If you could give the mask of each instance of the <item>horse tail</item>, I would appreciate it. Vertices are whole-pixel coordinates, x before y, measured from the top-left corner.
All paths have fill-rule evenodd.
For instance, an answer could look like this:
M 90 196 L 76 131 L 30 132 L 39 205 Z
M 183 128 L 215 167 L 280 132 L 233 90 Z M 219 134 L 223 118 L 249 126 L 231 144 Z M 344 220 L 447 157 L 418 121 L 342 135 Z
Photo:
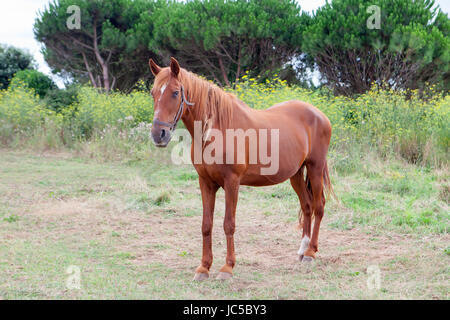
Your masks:
M 312 203 L 313 196 L 311 184 L 310 179 L 309 179 L 307 170 L 305 170 L 305 164 L 303 164 L 300 169 L 299 172 L 300 175 L 299 180 L 302 185 L 303 183 L 307 193 L 306 196 L 308 199 L 308 203 Z M 304 219 L 303 216 L 303 212 L 300 206 L 299 215 L 299 223 L 298 228 L 303 228 Z M 314 219 L 314 216 L 311 218 Z
M 325 196 L 329 199 L 330 195 L 337 199 L 332 186 L 327 163 L 326 161 L 323 171 L 323 188 Z M 299 170 L 300 176 L 300 183 L 304 183 L 307 194 L 306 196 L 309 198 L 309 202 L 311 203 L 313 198 L 312 188 L 310 179 L 308 175 L 308 170 L 304 170 L 305 166 L 304 163 Z M 303 227 L 303 222 L 304 222 L 302 209 L 300 207 L 299 214 L 299 223 L 298 227 L 301 228 Z M 315 216 L 313 214 L 311 222 L 313 222 Z
M 337 200 L 337 198 L 335 194 L 332 186 L 328 168 L 327 161 L 325 161 L 325 165 L 323 173 L 323 180 L 324 190 L 327 197 L 328 199 L 330 196 L 330 195 L 335 199 Z

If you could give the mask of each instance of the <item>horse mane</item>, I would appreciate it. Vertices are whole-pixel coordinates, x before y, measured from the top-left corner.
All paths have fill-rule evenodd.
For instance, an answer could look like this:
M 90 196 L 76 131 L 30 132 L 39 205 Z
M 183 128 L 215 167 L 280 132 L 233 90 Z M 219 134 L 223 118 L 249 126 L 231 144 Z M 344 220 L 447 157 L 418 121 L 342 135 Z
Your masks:
M 225 91 L 213 83 L 201 78 L 195 74 L 180 67 L 180 71 L 178 78 L 184 87 L 187 100 L 196 104 L 189 109 L 193 113 L 195 120 L 212 121 L 212 124 L 217 123 L 220 129 L 229 128 L 232 121 L 234 104 L 237 99 L 235 95 Z M 170 74 L 169 67 L 165 73 L 163 69 L 155 80 L 155 87 L 159 88 L 160 87 L 169 80 Z

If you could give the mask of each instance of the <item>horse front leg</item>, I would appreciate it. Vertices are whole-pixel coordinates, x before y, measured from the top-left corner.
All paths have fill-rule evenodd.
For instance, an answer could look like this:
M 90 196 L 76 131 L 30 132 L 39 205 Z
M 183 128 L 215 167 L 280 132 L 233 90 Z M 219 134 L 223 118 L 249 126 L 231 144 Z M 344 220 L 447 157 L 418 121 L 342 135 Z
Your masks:
M 235 221 L 236 206 L 237 206 L 239 187 L 240 183 L 238 178 L 233 176 L 225 180 L 224 187 L 226 205 L 225 203 L 224 231 L 226 236 L 227 246 L 227 252 L 226 261 L 225 265 L 221 268 L 219 273 L 216 279 L 224 280 L 228 279 L 232 277 L 232 270 L 235 264 L 236 259 L 235 256 L 234 243 Z
M 200 177 L 199 182 L 201 191 L 203 207 L 202 232 L 203 243 L 202 258 L 201 265 L 196 269 L 194 279 L 196 281 L 200 281 L 209 278 L 209 270 L 212 264 L 213 259 L 212 248 L 212 232 L 214 211 L 215 203 L 216 193 L 218 189 L 218 185 L 208 179 Z

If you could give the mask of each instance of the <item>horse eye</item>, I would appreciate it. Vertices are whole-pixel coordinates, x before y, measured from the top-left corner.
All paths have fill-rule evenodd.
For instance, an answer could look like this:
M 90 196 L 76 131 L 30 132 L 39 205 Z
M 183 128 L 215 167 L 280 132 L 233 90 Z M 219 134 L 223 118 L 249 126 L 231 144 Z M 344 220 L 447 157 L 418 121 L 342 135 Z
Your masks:
M 179 93 L 179 91 L 175 91 L 174 93 L 173 91 L 173 97 L 177 97 Z

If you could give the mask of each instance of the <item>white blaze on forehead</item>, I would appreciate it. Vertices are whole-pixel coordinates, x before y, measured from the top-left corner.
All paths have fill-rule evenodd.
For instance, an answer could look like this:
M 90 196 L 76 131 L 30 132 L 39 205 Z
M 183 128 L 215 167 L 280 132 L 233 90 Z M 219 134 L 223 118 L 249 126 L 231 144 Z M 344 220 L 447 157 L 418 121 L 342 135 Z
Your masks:
M 161 88 L 161 94 L 163 94 L 168 84 L 167 82 L 166 84 L 164 84 Z
M 161 94 L 158 100 L 158 102 L 160 101 L 165 90 L 167 88 L 168 82 L 166 83 L 162 86 L 160 90 Z

